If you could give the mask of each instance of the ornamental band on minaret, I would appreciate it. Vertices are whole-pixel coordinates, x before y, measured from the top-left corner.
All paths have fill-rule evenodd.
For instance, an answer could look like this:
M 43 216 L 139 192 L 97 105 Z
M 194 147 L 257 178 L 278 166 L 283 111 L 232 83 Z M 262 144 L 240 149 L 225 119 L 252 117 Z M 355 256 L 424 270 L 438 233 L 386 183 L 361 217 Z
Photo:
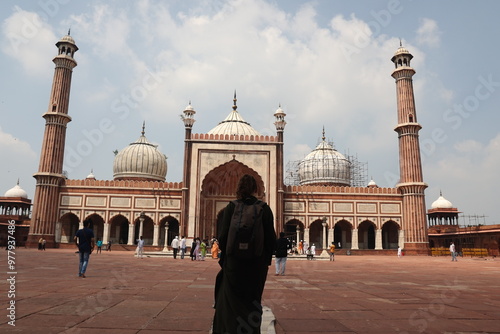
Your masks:
M 396 66 L 391 76 L 396 80 L 397 97 L 398 125 L 394 128 L 398 134 L 399 144 L 400 180 L 396 187 L 403 196 L 403 228 L 405 232 L 404 241 L 405 254 L 423 254 L 427 255 L 429 251 L 427 231 L 425 201 L 424 191 L 427 186 L 423 181 L 423 177 L 418 132 L 422 127 L 417 121 L 412 80 L 415 70 L 410 66 L 410 62 L 413 57 L 401 44 L 391 60 Z
M 78 49 L 68 30 L 68 34 L 56 43 L 58 54 L 53 60 L 55 68 L 51 93 L 47 112 L 43 116 L 46 122 L 38 172 L 34 174 L 36 185 L 32 218 L 28 240 L 28 245 L 34 245 L 38 243 L 39 238 L 45 238 L 48 247 L 53 247 L 55 243 L 55 226 L 58 219 L 58 212 L 59 187 L 64 179 L 63 168 L 64 150 L 67 124 L 71 121 L 68 111 L 71 81 L 73 68 L 78 65 L 74 58 L 74 54 Z

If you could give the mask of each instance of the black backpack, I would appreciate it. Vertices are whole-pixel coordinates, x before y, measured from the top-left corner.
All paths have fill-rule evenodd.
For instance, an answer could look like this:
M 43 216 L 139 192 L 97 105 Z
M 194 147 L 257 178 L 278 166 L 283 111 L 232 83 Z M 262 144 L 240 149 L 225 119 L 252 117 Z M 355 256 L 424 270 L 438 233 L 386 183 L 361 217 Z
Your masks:
M 235 201 L 231 201 L 236 205 L 230 223 L 226 251 L 227 255 L 243 259 L 251 259 L 259 257 L 263 254 L 264 245 L 263 212 L 263 208 L 266 203 L 259 200 L 253 204 L 246 204 L 240 200 Z

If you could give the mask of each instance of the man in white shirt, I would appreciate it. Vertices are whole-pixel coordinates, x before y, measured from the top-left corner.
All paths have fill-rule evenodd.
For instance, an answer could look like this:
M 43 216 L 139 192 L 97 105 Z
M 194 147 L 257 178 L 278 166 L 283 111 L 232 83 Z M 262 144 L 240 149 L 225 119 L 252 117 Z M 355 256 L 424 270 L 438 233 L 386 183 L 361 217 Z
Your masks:
M 184 259 L 184 257 L 186 250 L 186 240 L 185 236 L 182 236 L 181 240 L 180 241 L 180 247 L 181 253 L 180 258 L 183 259 Z
M 142 236 L 140 236 L 140 237 L 137 241 L 137 257 L 142 259 L 143 258 L 144 240 Z
M 178 236 L 177 236 L 172 240 L 171 245 L 173 252 L 173 258 L 176 259 L 177 253 L 179 249 L 179 245 L 180 247 Z
M 457 261 L 456 255 L 456 251 L 455 246 L 453 242 L 451 242 L 450 248 L 451 258 L 452 256 L 452 261 Z

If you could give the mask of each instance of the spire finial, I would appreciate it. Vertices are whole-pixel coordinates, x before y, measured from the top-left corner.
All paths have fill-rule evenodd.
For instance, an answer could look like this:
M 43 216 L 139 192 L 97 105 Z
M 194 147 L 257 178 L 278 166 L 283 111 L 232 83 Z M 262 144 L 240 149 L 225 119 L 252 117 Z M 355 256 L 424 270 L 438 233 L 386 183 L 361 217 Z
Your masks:
M 68 34 L 66 35 L 70 36 L 70 32 L 71 28 L 68 29 Z
M 143 121 L 142 130 L 141 135 L 144 136 L 145 134 L 145 121 Z
M 442 197 L 442 190 L 440 190 L 440 197 Z
M 400 42 L 400 47 L 402 47 L 402 42 L 401 38 L 399 38 Z
M 322 140 L 325 141 L 325 129 L 323 124 L 322 136 Z
M 233 111 L 236 111 L 237 107 L 236 101 L 237 102 L 236 94 L 236 90 L 234 91 L 233 106 Z
M 17 185 L 19 185 L 19 177 L 17 180 Z

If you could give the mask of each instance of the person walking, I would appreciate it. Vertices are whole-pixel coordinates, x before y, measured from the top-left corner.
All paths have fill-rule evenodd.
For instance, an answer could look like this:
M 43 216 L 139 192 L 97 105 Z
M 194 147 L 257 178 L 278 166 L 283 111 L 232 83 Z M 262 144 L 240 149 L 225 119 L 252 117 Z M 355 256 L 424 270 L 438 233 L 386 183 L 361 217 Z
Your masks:
M 96 254 L 102 253 L 102 246 L 103 242 L 99 237 L 96 244 L 97 245 L 97 249 Z
M 401 246 L 398 246 L 397 255 L 399 259 L 402 255 L 402 250 Z
M 280 238 L 276 240 L 275 251 L 275 256 L 276 276 L 281 275 L 285 275 L 286 264 L 288 251 L 289 247 L 289 242 L 287 238 L 285 238 L 285 234 L 284 232 L 280 232 Z
M 139 236 L 141 237 L 137 240 L 137 258 L 143 258 L 144 242 L 143 236 Z
M 178 237 L 179 236 L 174 236 L 176 237 L 172 240 L 171 245 L 173 253 L 173 258 L 176 259 L 177 255 L 178 252 L 180 247 L 180 243 Z
M 260 333 L 262 318 L 262 306 L 261 301 L 269 267 L 272 262 L 272 256 L 276 240 L 273 213 L 269 206 L 255 197 L 258 190 L 255 178 L 250 175 L 244 175 L 239 181 L 236 192 L 237 200 L 229 203 L 224 210 L 217 239 L 221 250 L 219 262 L 221 269 L 216 278 L 215 291 L 215 311 L 213 323 L 213 334 L 232 333 Z M 253 208 L 253 229 L 257 229 L 255 233 L 257 237 L 247 242 L 236 235 L 238 230 L 233 220 L 233 213 L 237 216 L 242 213 L 235 208 L 243 208 Z M 247 253 L 248 249 L 253 251 Z
M 450 252 L 452 260 L 450 261 L 457 261 L 456 254 L 456 250 L 455 246 L 453 242 L 451 242 L 450 247 Z
M 330 261 L 334 261 L 335 250 L 336 246 L 335 248 L 335 244 L 336 243 L 332 242 L 329 248 Z
M 94 248 L 94 235 L 93 231 L 89 228 L 91 221 L 90 219 L 86 219 L 83 223 L 83 228 L 78 230 L 75 235 L 74 238 L 75 245 L 77 246 L 79 253 L 79 277 L 85 278 L 85 275 L 89 260 L 91 254 Z
M 181 250 L 180 258 L 183 259 L 184 259 L 185 254 L 186 250 L 186 240 L 185 236 L 182 236 L 181 240 L 180 241 L 180 252 Z

